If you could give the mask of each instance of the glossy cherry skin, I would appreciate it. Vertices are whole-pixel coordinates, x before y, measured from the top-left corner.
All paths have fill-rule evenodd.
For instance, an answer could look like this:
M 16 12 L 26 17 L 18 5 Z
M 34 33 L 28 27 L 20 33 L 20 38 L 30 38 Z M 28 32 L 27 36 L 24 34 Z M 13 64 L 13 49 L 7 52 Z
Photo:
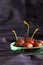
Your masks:
M 34 43 L 33 45 L 34 47 L 38 47 L 42 46 L 42 44 L 37 42 L 38 43 Z
M 32 44 L 34 44 L 34 40 L 30 38 L 25 38 L 25 42 L 27 43 L 28 42 Z
M 22 46 L 24 43 L 25 42 L 23 38 L 18 38 L 18 40 L 16 40 L 16 46 Z
M 42 43 L 43 43 L 43 40 L 35 40 L 35 42 Z
M 33 45 L 29 43 L 25 43 L 24 42 L 23 47 L 32 48 L 33 46 Z

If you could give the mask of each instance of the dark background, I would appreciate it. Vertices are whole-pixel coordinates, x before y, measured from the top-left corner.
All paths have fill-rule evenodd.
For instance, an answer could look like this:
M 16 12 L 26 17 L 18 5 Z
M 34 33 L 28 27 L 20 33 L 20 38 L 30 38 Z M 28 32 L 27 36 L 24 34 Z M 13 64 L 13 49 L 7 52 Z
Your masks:
M 39 27 L 39 31 L 35 37 L 43 39 L 43 0 L 40 1 L 40 0 L 0 0 L 0 38 L 1 38 L 3 37 L 6 38 L 8 41 L 14 40 L 15 37 L 14 36 L 12 32 L 12 29 L 15 29 L 18 36 L 23 36 L 24 37 L 26 32 L 26 27 L 23 25 L 23 21 L 25 20 L 30 23 L 31 26 L 31 29 L 30 29 L 30 37 L 36 27 Z M 34 29 L 32 30 L 32 29 Z M 39 35 L 37 36 L 37 35 Z M 38 37 L 38 36 L 40 36 Z
M 43 41 L 43 0 L 0 0 L 0 65 L 43 65 L 43 55 L 35 55 L 35 59 L 32 55 L 32 59 L 29 55 L 26 56 L 21 53 L 22 54 L 18 54 L 16 51 L 16 53 L 11 51 L 9 47 L 10 47 L 10 43 L 14 41 L 15 39 L 15 37 L 13 33 L 12 34 L 12 30 L 13 28 L 16 32 L 19 38 L 20 37 L 25 37 L 26 30 L 26 26 L 24 26 L 23 21 L 25 20 L 30 23 L 31 27 L 30 32 L 30 36 L 31 36 L 35 28 L 39 27 L 39 30 L 36 34 L 34 38 L 37 39 L 42 39 Z
M 25 37 L 27 27 L 26 29 L 26 27 L 23 23 L 24 19 L 25 20 L 29 23 L 30 23 L 31 26 L 30 31 L 30 36 L 31 36 L 34 30 L 34 29 L 38 27 L 39 29 L 39 30 L 34 37 L 36 39 L 42 39 L 43 41 L 43 0 L 0 0 L 0 48 L 4 48 L 9 49 L 9 44 L 15 40 L 15 37 L 13 33 L 12 34 L 12 30 L 13 28 L 16 32 L 19 38 L 20 37 Z M 8 42 L 9 42 L 9 43 L 8 44 Z

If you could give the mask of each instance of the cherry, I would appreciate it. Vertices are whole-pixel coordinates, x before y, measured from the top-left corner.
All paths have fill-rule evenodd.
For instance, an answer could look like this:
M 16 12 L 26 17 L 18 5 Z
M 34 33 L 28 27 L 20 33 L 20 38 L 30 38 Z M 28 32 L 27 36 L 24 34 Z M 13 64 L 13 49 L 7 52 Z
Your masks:
M 34 40 L 30 38 L 25 38 L 25 42 L 30 42 L 28 43 L 34 44 Z
M 24 43 L 25 42 L 23 38 L 18 38 L 16 41 L 16 46 L 22 46 Z
M 33 46 L 33 45 L 27 42 L 28 43 L 24 43 L 23 46 L 23 47 L 32 48 Z
M 14 45 L 19 46 L 23 46 L 21 45 L 25 42 L 23 38 L 19 38 L 17 35 L 15 30 L 12 30 L 13 34 L 14 33 L 16 40 L 15 42 L 17 43 Z
M 38 47 L 42 46 L 42 44 L 37 42 L 38 43 L 34 43 L 33 46 Z

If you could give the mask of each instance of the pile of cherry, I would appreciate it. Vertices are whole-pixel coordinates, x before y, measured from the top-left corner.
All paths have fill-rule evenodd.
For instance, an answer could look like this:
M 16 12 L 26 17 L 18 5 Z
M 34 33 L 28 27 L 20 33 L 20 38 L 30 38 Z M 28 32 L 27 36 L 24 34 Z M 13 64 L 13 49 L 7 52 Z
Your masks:
M 26 37 L 28 38 L 18 38 L 18 40 L 16 40 L 16 44 L 15 45 L 19 47 L 19 46 L 31 48 L 34 47 L 38 47 L 43 45 L 43 41 L 41 40 L 36 40 Z
M 14 34 L 16 39 L 15 42 L 15 46 L 20 47 L 28 47 L 26 48 L 38 47 L 43 46 L 43 40 L 39 40 L 33 39 L 34 36 L 39 29 L 40 28 L 36 28 L 31 37 L 32 38 L 28 37 L 30 27 L 29 23 L 25 22 L 27 21 L 22 22 L 26 25 L 27 25 L 27 36 L 24 38 L 21 37 L 19 38 L 16 33 L 15 30 L 12 30 L 12 31 Z

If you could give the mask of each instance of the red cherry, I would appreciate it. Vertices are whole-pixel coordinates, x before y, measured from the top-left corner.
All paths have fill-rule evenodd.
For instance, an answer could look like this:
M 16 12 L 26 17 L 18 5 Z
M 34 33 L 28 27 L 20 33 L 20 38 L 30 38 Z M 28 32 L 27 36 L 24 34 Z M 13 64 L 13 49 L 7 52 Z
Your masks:
M 25 43 L 24 42 L 23 47 L 32 48 L 33 46 L 33 45 L 29 43 Z
M 34 43 L 33 46 L 38 47 L 42 46 L 42 44 L 40 43 Z
M 16 46 L 22 46 L 24 42 L 25 42 L 23 38 L 18 38 L 18 40 L 16 40 Z
M 25 42 L 30 42 L 28 43 L 34 44 L 34 40 L 30 38 L 25 38 Z
M 35 43 L 39 42 L 37 43 L 43 43 L 43 40 L 35 40 Z

